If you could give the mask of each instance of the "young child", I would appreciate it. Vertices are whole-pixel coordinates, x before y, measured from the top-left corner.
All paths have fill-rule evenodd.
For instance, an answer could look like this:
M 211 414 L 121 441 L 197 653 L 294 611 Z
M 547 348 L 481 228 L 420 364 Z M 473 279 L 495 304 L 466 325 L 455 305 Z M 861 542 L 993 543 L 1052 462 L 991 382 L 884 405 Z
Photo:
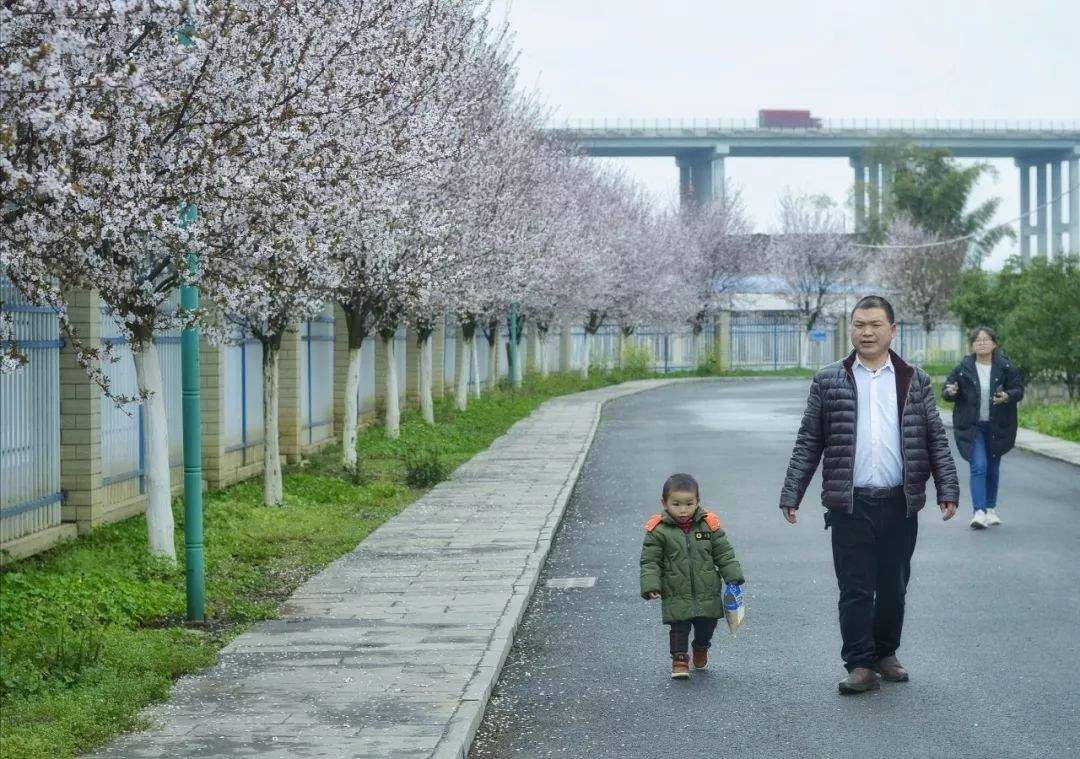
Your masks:
M 744 582 L 742 569 L 716 515 L 700 507 L 698 482 L 689 474 L 673 474 L 665 482 L 662 491 L 663 512 L 652 517 L 645 523 L 645 533 L 640 562 L 640 584 L 642 597 L 649 599 L 662 598 L 662 622 L 670 626 L 671 677 L 677 679 L 690 678 L 688 648 L 690 628 L 694 629 L 693 662 L 696 669 L 706 668 L 708 661 L 708 649 L 718 620 L 724 616 L 722 594 L 724 581 L 738 586 Z

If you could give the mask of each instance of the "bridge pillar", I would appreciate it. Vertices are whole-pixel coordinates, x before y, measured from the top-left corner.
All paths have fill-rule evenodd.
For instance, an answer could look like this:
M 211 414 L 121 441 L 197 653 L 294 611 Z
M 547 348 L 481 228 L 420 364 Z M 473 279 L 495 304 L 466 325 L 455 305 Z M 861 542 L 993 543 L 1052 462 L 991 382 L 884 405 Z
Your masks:
M 1050 208 L 1050 244 L 1047 254 L 1056 257 L 1061 257 L 1066 249 L 1063 240 L 1065 229 L 1063 214 L 1065 198 L 1062 194 L 1062 175 L 1063 161 L 1059 158 L 1054 158 L 1050 165 L 1051 171 Z
M 872 158 L 869 164 L 868 199 L 868 228 L 877 232 L 881 232 L 881 180 L 880 176 L 882 163 Z
M 855 156 L 848 159 L 854 173 L 853 192 L 854 199 L 855 231 L 858 235 L 865 233 L 867 229 L 865 198 L 865 170 L 861 157 Z
M 1069 173 L 1068 177 L 1069 185 L 1069 218 L 1068 222 L 1069 238 L 1069 253 L 1073 255 L 1080 255 L 1080 145 L 1074 149 L 1074 154 L 1069 160 Z
M 718 145 L 713 148 L 677 156 L 676 161 L 680 174 L 680 199 L 684 208 L 691 202 L 698 205 L 704 205 L 718 200 L 723 201 L 725 192 L 725 173 L 724 158 L 729 152 L 728 145 Z
M 1014 161 L 1019 170 L 1020 182 L 1020 253 L 1023 260 L 1030 258 L 1031 248 L 1030 195 L 1030 169 L 1031 165 L 1028 160 L 1018 158 Z
M 680 206 L 685 209 L 690 203 L 693 197 L 692 168 L 691 162 L 685 156 L 676 156 L 676 162 L 679 172 L 679 190 Z
M 1036 166 L 1036 234 L 1037 246 L 1036 255 L 1048 256 L 1050 253 L 1048 245 L 1047 223 L 1048 219 L 1047 198 L 1047 163 L 1043 158 Z

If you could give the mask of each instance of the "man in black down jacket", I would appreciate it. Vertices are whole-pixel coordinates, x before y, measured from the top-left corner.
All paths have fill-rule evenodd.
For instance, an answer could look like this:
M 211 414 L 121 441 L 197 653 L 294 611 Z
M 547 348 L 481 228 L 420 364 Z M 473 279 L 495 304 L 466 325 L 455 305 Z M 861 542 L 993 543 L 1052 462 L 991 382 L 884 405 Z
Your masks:
M 926 502 L 926 481 L 933 475 L 943 519 L 954 517 L 959 495 L 958 477 L 928 374 L 908 364 L 889 348 L 896 331 L 893 307 L 884 298 L 869 295 L 858 302 L 852 312 L 850 337 L 855 349 L 845 360 L 823 367 L 814 378 L 780 498 L 780 506 L 789 524 L 797 522 L 797 509 L 819 463 L 824 458 L 822 501 L 826 507 L 826 529 L 831 527 L 833 559 L 840 592 L 839 612 L 843 646 L 841 654 L 849 675 L 839 683 L 840 693 L 859 693 L 879 687 L 879 680 L 905 682 L 909 676 L 896 657 L 902 631 L 905 595 L 917 533 L 917 515 Z

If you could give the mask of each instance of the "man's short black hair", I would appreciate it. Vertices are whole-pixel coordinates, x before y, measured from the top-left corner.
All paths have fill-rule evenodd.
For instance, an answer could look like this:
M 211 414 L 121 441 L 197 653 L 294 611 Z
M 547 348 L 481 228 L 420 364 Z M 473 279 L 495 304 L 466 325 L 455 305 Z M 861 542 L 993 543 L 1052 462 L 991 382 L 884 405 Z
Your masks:
M 892 305 L 883 297 L 876 295 L 870 295 L 862 298 L 856 303 L 851 312 L 852 319 L 856 310 L 878 308 L 885 310 L 890 325 L 895 323 L 895 314 Z
M 666 502 L 670 493 L 674 491 L 690 491 L 694 492 L 696 497 L 700 499 L 699 484 L 693 476 L 683 473 L 676 473 L 668 477 L 663 486 L 662 493 L 662 500 Z

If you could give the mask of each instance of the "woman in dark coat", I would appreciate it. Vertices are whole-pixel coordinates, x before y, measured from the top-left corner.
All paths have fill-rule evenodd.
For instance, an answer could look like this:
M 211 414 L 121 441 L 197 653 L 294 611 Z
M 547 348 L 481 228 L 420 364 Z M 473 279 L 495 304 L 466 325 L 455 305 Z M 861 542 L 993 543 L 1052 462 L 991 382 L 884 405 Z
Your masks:
M 1017 429 L 1017 405 L 1025 393 L 1020 372 L 999 350 L 996 332 L 988 327 L 978 327 L 969 334 L 969 344 L 972 350 L 950 373 L 944 384 L 942 395 L 944 400 L 954 402 L 953 425 L 955 440 L 960 453 L 970 464 L 972 501 L 975 512 L 969 526 L 979 529 L 1002 524 L 996 512 L 1001 457 L 1014 446 Z

